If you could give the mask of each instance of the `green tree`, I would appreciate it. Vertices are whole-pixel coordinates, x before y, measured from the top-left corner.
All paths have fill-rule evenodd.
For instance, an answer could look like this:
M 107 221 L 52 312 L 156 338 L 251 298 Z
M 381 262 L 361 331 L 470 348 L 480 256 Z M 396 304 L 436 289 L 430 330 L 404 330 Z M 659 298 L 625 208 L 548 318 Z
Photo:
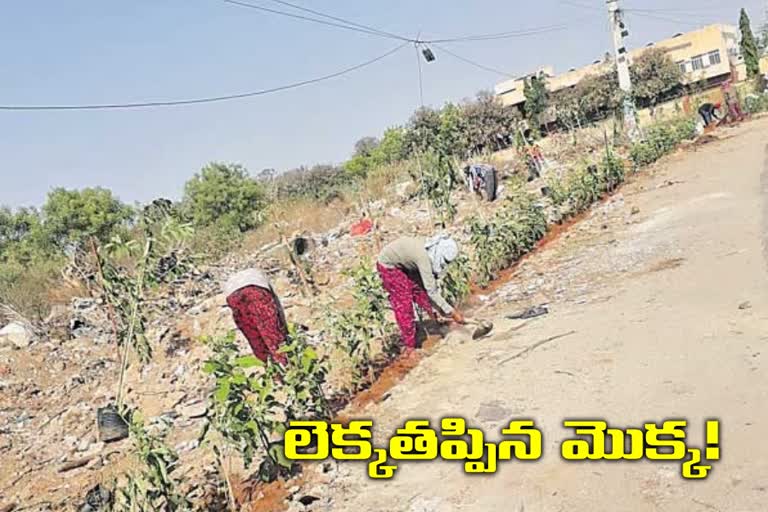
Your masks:
M 367 136 L 369 137 L 364 137 L 357 141 L 355 145 L 355 151 L 354 156 L 370 157 L 381 142 L 375 137 Z
M 466 125 L 466 143 L 469 153 L 479 153 L 486 149 L 495 150 L 503 149 L 510 144 L 512 135 L 515 133 L 519 120 L 516 110 L 504 107 L 499 98 L 489 91 L 479 91 L 474 100 L 463 105 L 464 116 Z
M 405 140 L 405 130 L 400 127 L 394 127 L 386 130 L 379 144 L 373 154 L 379 164 L 391 164 L 406 159 L 409 155 Z
M 40 239 L 42 222 L 40 214 L 35 208 L 22 208 L 15 212 L 7 207 L 0 207 L 0 261 L 7 259 L 13 254 L 17 256 L 22 246 L 26 246 L 30 249 L 41 241 Z
M 203 227 L 215 225 L 244 232 L 257 226 L 260 222 L 259 213 L 265 208 L 265 193 L 261 184 L 251 178 L 243 167 L 230 164 L 210 163 L 185 184 L 183 203 L 187 215 L 195 225 Z
M 127 227 L 134 216 L 134 211 L 114 196 L 110 190 L 98 187 L 79 190 L 55 189 L 49 193 L 43 207 L 44 229 L 51 242 L 60 249 L 81 245 L 91 236 L 101 241 L 108 241 L 119 229 Z
M 468 149 L 467 126 L 465 118 L 462 109 L 451 103 L 447 103 L 440 113 L 440 119 L 439 138 L 440 150 L 447 155 L 465 158 Z
M 663 48 L 652 48 L 645 51 L 635 60 L 630 69 L 633 86 L 633 94 L 636 101 L 640 106 L 649 106 L 652 110 L 661 99 L 682 87 L 683 73 L 679 66 L 672 60 Z
M 740 14 L 740 19 L 739 24 L 741 35 L 741 50 L 747 70 L 748 77 L 753 78 L 760 74 L 760 65 L 759 67 L 760 54 L 756 40 L 751 28 L 750 20 L 746 10 L 742 8 Z
M 427 151 L 436 149 L 438 147 L 440 132 L 441 120 L 439 111 L 431 108 L 423 107 L 414 112 L 410 120 L 406 137 L 406 145 L 410 151 L 423 153 Z
M 579 99 L 581 111 L 586 119 L 593 122 L 610 116 L 614 114 L 620 109 L 622 102 L 621 93 L 618 84 L 618 74 L 614 68 L 610 71 L 599 75 L 590 75 L 582 79 L 575 87 L 575 93 Z
M 15 212 L 7 208 L 0 208 L 0 303 L 10 307 L 31 321 L 38 322 L 47 316 L 51 303 L 50 292 L 61 280 L 60 272 L 64 261 L 64 256 L 56 250 L 44 235 L 41 214 L 35 208 L 21 208 Z
M 548 106 L 549 94 L 546 85 L 546 78 L 534 76 L 525 80 L 524 86 L 525 104 L 524 106 L 526 117 L 531 124 L 534 130 L 538 130 L 542 122 L 541 116 L 546 110 Z
M 357 174 L 366 175 L 376 164 L 374 154 L 380 143 L 378 139 L 374 137 L 364 137 L 356 142 L 354 153 L 351 159 L 344 164 L 345 170 Z

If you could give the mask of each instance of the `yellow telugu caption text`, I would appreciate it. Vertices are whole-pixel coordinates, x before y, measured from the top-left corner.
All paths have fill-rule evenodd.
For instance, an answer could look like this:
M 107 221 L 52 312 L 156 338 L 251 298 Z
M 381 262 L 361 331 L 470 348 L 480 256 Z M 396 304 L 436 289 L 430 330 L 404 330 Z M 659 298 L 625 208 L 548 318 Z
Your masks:
M 531 419 L 511 420 L 507 427 L 501 429 L 501 441 L 495 442 L 487 441 L 482 430 L 468 427 L 464 418 L 442 418 L 439 428 L 433 427 L 428 420 L 409 420 L 390 438 L 387 448 L 375 447 L 373 443 L 373 422 L 368 420 L 352 421 L 346 424 L 317 421 L 291 421 L 284 437 L 286 458 L 293 460 L 324 460 L 330 458 L 341 461 L 368 461 L 368 475 L 374 479 L 391 479 L 399 466 L 394 461 L 417 461 L 430 460 L 461 461 L 467 474 L 488 474 L 497 472 L 499 462 L 513 460 L 526 461 L 539 460 L 543 453 L 543 435 Z M 685 479 L 705 479 L 712 468 L 711 463 L 720 459 L 719 420 L 707 420 L 705 424 L 705 448 L 689 448 L 686 443 L 687 420 L 668 420 L 658 424 L 648 422 L 641 428 L 612 428 L 603 420 L 564 420 L 563 426 L 573 430 L 575 436 L 561 442 L 561 457 L 570 461 L 623 460 L 682 461 L 681 474 Z

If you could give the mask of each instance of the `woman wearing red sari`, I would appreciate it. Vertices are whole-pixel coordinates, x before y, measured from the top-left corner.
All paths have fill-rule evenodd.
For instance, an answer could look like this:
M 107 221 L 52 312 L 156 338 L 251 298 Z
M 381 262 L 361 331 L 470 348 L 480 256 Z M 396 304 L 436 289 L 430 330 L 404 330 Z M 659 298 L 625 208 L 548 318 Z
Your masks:
M 288 331 L 287 324 L 282 306 L 268 278 L 264 272 L 258 269 L 248 269 L 231 276 L 224 286 L 227 304 L 232 311 L 234 320 L 238 328 L 247 339 L 255 356 L 265 362 L 270 358 L 281 364 L 286 364 L 286 356 L 278 351 L 288 337 Z

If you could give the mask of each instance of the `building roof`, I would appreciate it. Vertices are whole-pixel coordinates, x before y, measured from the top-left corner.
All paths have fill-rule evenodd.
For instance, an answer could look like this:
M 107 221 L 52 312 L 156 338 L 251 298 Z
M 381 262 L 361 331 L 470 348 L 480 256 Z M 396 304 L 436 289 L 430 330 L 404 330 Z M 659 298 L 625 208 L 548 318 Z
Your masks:
M 728 45 L 727 40 L 733 39 L 733 46 L 738 40 L 738 31 L 735 26 L 722 24 L 712 24 L 690 32 L 677 34 L 661 41 L 653 42 L 629 52 L 630 61 L 637 57 L 649 48 L 658 47 L 666 49 L 675 62 L 682 63 L 701 53 L 705 53 L 708 48 L 723 50 L 727 49 L 722 44 Z M 523 89 L 525 80 L 533 76 L 546 76 L 549 91 L 558 91 L 575 85 L 584 78 L 590 75 L 600 74 L 608 70 L 613 64 L 613 55 L 606 52 L 605 56 L 588 65 L 579 68 L 575 68 L 556 76 L 553 66 L 546 66 L 526 75 L 499 83 L 495 87 L 495 92 L 507 106 L 522 104 L 525 100 Z M 709 73 L 728 73 L 728 57 L 722 55 L 723 66 L 713 67 Z M 699 79 L 697 75 L 691 75 L 691 81 Z

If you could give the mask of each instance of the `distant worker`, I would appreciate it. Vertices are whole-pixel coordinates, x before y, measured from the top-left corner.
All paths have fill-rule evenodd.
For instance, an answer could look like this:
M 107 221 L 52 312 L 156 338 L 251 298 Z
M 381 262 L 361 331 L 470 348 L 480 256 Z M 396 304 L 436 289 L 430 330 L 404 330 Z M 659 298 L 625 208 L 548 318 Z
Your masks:
M 236 273 L 224 284 L 227 304 L 232 311 L 235 323 L 248 341 L 255 356 L 265 363 L 270 358 L 281 364 L 286 364 L 286 356 L 278 351 L 288 337 L 288 329 L 282 306 L 268 278 L 264 272 L 258 269 L 253 268 Z
M 740 102 L 737 94 L 733 89 L 731 82 L 727 81 L 721 87 L 727 108 L 727 112 L 730 122 L 739 122 L 743 121 L 745 117 L 741 109 Z
M 705 127 L 707 127 L 712 123 L 714 119 L 720 120 L 721 118 L 715 113 L 720 111 L 721 107 L 721 103 L 705 103 L 700 107 L 698 112 L 704 121 Z
M 471 192 L 483 197 L 488 201 L 493 202 L 497 197 L 498 186 L 497 177 L 497 170 L 492 166 L 485 164 L 471 164 L 464 167 L 465 182 Z
M 460 311 L 447 303 L 440 293 L 437 279 L 444 274 L 447 265 L 459 256 L 458 244 L 449 236 L 441 235 L 425 241 L 420 238 L 402 237 L 386 245 L 381 252 L 377 264 L 377 268 L 389 297 L 390 303 L 400 330 L 402 341 L 405 346 L 405 355 L 410 355 L 416 347 L 416 330 L 414 314 L 414 302 L 434 320 L 438 320 L 431 304 L 436 306 L 445 317 L 450 316 L 456 323 L 464 323 L 464 318 Z

